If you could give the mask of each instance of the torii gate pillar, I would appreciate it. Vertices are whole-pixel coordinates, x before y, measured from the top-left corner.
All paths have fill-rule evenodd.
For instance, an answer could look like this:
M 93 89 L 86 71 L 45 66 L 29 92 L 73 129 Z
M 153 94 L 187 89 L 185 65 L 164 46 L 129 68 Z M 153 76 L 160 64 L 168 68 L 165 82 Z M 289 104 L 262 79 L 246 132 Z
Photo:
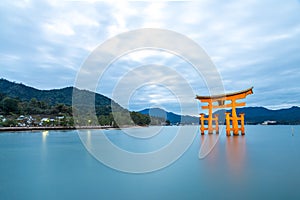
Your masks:
M 249 89 L 241 91 L 234 93 L 220 95 L 210 96 L 196 96 L 196 99 L 200 100 L 203 103 L 208 103 L 208 105 L 200 107 L 203 109 L 208 109 L 208 118 L 202 112 L 200 115 L 200 122 L 201 126 L 200 129 L 202 136 L 205 130 L 208 130 L 208 133 L 213 133 L 214 130 L 217 134 L 219 132 L 218 121 L 218 117 L 216 114 L 213 118 L 212 111 L 215 107 L 216 109 L 223 108 L 231 108 L 232 112 L 231 113 L 225 112 L 226 126 L 226 135 L 229 136 L 231 135 L 231 130 L 233 133 L 233 135 L 239 135 L 239 130 L 243 136 L 245 134 L 244 121 L 244 113 L 241 113 L 238 117 L 236 111 L 236 107 L 246 106 L 246 102 L 235 102 L 238 100 L 246 98 L 246 96 L 253 93 L 253 87 L 249 88 Z M 209 126 L 205 127 L 205 122 L 206 120 Z M 227 104 L 225 104 L 226 101 L 231 101 Z M 218 105 L 214 105 L 215 102 Z M 216 124 L 213 126 L 213 122 Z M 238 125 L 240 121 L 240 126 Z

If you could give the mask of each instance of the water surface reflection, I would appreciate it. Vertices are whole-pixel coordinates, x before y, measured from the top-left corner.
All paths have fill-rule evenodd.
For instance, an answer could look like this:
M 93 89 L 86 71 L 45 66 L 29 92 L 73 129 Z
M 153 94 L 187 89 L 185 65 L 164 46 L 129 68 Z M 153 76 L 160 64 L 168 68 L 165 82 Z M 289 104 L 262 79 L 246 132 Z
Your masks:
M 226 154 L 228 170 L 230 171 L 230 173 L 236 176 L 238 176 L 242 174 L 245 167 L 246 146 L 246 137 L 244 136 L 233 136 L 231 137 L 226 137 Z
M 205 160 L 205 164 L 212 173 L 216 173 L 216 171 L 222 171 L 222 173 L 230 174 L 232 176 L 238 177 L 242 175 L 244 171 L 245 166 L 246 146 L 246 136 L 231 136 L 229 137 L 224 135 L 212 134 L 208 134 L 206 135 L 201 135 L 200 138 L 201 150 L 199 151 L 203 153 L 201 158 L 199 153 L 199 158 Z

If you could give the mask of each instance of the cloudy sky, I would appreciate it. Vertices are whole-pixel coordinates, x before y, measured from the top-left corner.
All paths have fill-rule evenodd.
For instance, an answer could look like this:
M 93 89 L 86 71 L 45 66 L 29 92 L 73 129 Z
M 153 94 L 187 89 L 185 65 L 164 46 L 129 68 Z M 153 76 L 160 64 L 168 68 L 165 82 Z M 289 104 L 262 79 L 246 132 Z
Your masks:
M 86 1 L 33 1 L 29 0 L 19 1 L 13 0 L 0 4 L 0 22 L 1 26 L 0 35 L 0 77 L 42 89 L 60 88 L 73 85 L 84 62 L 95 49 L 110 38 L 124 32 L 142 28 L 157 28 L 171 30 L 186 36 L 200 45 L 209 56 L 214 63 L 222 80 L 226 92 L 238 91 L 254 86 L 254 95 L 247 96 L 247 106 L 263 106 L 273 109 L 300 106 L 300 1 L 293 0 L 281 1 L 268 0 L 260 1 L 247 0 L 243 1 L 200 1 L 190 2 L 166 1 L 158 2 Z M 181 58 L 169 52 L 156 50 L 142 49 L 122 56 L 113 62 L 99 80 L 97 91 L 107 96 L 112 97 L 121 104 L 133 110 L 138 110 L 148 107 L 161 107 L 174 112 L 180 112 L 180 105 L 184 109 L 183 113 L 195 115 L 200 112 L 195 107 L 194 95 L 205 95 L 209 94 L 203 78 L 197 74 L 191 65 Z M 126 98 L 121 93 L 130 89 Z M 189 86 L 192 92 L 185 92 Z M 143 79 L 146 84 L 141 84 Z

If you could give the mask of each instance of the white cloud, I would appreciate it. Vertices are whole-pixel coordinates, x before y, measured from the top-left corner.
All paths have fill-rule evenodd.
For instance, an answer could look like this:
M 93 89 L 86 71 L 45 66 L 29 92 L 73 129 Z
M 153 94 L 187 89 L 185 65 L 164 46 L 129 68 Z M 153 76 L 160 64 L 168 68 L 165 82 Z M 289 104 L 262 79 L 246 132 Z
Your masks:
M 163 18 L 164 20 L 166 9 L 166 2 L 155 2 L 150 4 L 142 11 L 144 12 L 140 13 L 141 17 L 145 17 L 143 18 L 145 19 L 143 24 L 142 27 L 147 28 L 162 28 L 164 25 Z
M 225 88 L 229 91 L 235 91 L 251 86 L 257 88 L 255 95 L 249 99 L 250 106 L 260 101 L 260 104 L 273 107 L 300 104 L 298 96 L 287 96 L 292 92 L 299 92 L 299 88 L 291 85 L 299 85 L 300 24 L 299 19 L 300 2 L 294 1 L 285 2 L 261 1 L 233 1 L 225 2 L 217 1 L 181 2 L 111 2 L 93 1 L 89 2 L 75 1 L 52 1 L 36 3 L 28 1 L 14 1 L 0 6 L 1 17 L 0 22 L 6 29 L 1 30 L 0 39 L 0 64 L 7 66 L 13 62 L 15 70 L 19 70 L 19 74 L 49 72 L 53 73 L 45 78 L 45 86 L 48 79 L 48 88 L 52 87 L 54 76 L 60 74 L 63 69 L 65 75 L 70 73 L 69 78 L 62 78 L 59 87 L 70 85 L 75 77 L 74 73 L 84 61 L 90 52 L 107 39 L 125 31 L 141 28 L 159 28 L 173 30 L 188 36 L 202 46 L 215 63 L 224 81 Z M 150 50 L 144 50 L 131 53 L 119 59 L 115 64 L 116 70 L 108 71 L 107 82 L 103 84 L 110 90 L 113 83 L 119 79 L 122 75 L 142 64 L 154 63 L 168 66 L 177 71 L 198 94 L 207 93 L 204 83 L 190 66 L 181 59 L 169 53 Z M 147 98 L 144 98 L 145 104 L 172 101 L 165 96 L 165 92 L 156 88 L 157 93 L 142 90 Z M 170 77 L 162 72 L 146 72 L 161 80 L 165 79 L 165 83 L 181 88 L 180 82 L 176 79 Z M 284 96 L 281 99 L 276 99 L 274 95 L 269 100 L 262 97 L 265 90 L 270 90 L 269 96 L 273 91 Z M 12 77 L 11 70 L 1 68 L 3 74 Z M 283 101 L 285 96 L 294 101 L 290 102 Z M 31 81 L 24 76 L 21 82 Z M 188 103 L 188 98 L 194 97 L 187 97 L 181 100 Z M 137 75 L 144 77 L 141 73 Z M 26 68 L 22 66 L 31 66 Z
M 155 59 L 155 63 L 159 64 L 166 64 L 167 60 L 173 58 L 174 56 L 174 55 L 168 52 L 161 50 L 157 49 L 140 49 L 142 50 L 137 50 L 129 53 L 129 54 L 123 56 L 118 60 L 122 61 L 133 62 L 138 62 L 141 66 L 144 62 L 146 64 L 150 64 L 149 61 L 154 61 Z
M 18 0 L 16 1 L 12 1 L 13 5 L 20 8 L 25 9 L 29 7 L 31 5 L 32 1 L 30 0 Z
M 16 55 L 10 54 L 1 53 L 0 56 L 0 62 L 3 63 L 10 63 L 15 62 L 21 59 L 20 58 L 20 57 Z
M 45 32 L 47 34 L 57 34 L 66 36 L 70 36 L 75 34 L 75 32 L 72 27 L 68 24 L 63 22 L 51 22 L 53 23 L 48 23 L 44 24 Z

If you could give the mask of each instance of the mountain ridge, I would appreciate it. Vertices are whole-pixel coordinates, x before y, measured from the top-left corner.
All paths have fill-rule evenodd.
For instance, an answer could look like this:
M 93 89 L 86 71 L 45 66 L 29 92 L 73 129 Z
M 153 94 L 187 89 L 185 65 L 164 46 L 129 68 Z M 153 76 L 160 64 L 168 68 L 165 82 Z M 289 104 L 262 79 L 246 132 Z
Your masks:
M 33 87 L 24 85 L 23 83 L 17 83 L 1 78 L 0 81 L 0 93 L 12 98 L 17 98 L 23 101 L 29 101 L 34 98 L 39 101 L 43 101 L 50 105 L 60 104 L 64 104 L 70 106 L 72 105 L 73 91 L 76 90 L 76 94 L 84 96 L 88 98 L 95 97 L 95 102 L 96 112 L 106 115 L 110 113 L 112 103 L 117 110 L 126 110 L 114 101 L 104 95 L 86 90 L 82 90 L 72 86 L 70 86 L 58 89 L 43 90 L 37 89 Z
M 142 114 L 146 114 L 153 117 L 158 117 L 163 118 L 166 120 L 170 121 L 171 124 L 179 124 L 177 123 L 184 124 L 192 124 L 192 123 L 196 124 L 199 122 L 199 118 L 197 117 L 186 115 L 179 115 L 172 112 L 165 111 L 164 109 L 158 108 L 147 108 L 139 111 L 138 112 Z
M 107 114 L 111 113 L 111 104 L 115 105 L 122 110 L 127 110 L 122 107 L 113 100 L 101 94 L 93 92 L 86 90 L 81 90 L 71 86 L 66 87 L 58 89 L 41 90 L 30 86 L 27 86 L 22 83 L 17 83 L 9 81 L 5 79 L 1 78 L 0 81 L 0 93 L 4 94 L 10 97 L 17 98 L 28 101 L 35 97 L 39 101 L 44 101 L 49 104 L 54 105 L 58 103 L 62 103 L 71 106 L 72 104 L 72 95 L 74 90 L 78 91 L 82 94 L 88 96 L 95 95 L 95 105 L 98 109 L 99 114 Z M 237 113 L 245 113 L 245 123 L 252 124 L 258 124 L 268 120 L 272 120 L 276 121 L 280 124 L 300 124 L 300 107 L 296 106 L 290 108 L 286 108 L 275 110 L 268 109 L 264 107 L 258 107 L 249 107 L 237 108 Z M 162 109 L 158 108 L 147 108 L 136 112 L 156 117 L 164 118 L 169 121 L 173 124 L 199 124 L 199 118 L 194 116 L 176 114 L 176 113 L 166 111 Z M 231 110 L 219 110 L 214 112 L 214 114 L 221 114 L 225 112 L 231 112 Z
M 262 123 L 265 121 L 272 120 L 270 121 L 275 121 L 279 124 L 300 124 L 300 107 L 296 106 L 291 106 L 293 107 L 274 110 L 268 109 L 264 107 L 249 107 L 237 108 L 236 110 L 238 114 L 243 113 L 245 113 L 245 122 L 249 124 L 255 124 Z M 220 110 L 215 112 L 214 114 L 219 114 L 225 111 L 227 112 L 231 112 L 230 108 L 229 110 Z
M 256 106 L 258 107 L 245 107 L 236 109 L 237 114 L 245 113 L 245 123 L 250 124 L 260 124 L 264 122 L 269 120 L 271 121 L 275 121 L 279 124 L 300 124 L 300 107 L 294 106 L 290 108 L 286 108 L 274 110 L 268 109 L 264 107 Z M 156 117 L 162 117 L 169 121 L 173 124 L 179 124 L 177 123 L 186 124 L 199 123 L 199 117 L 197 117 L 186 115 L 181 115 L 166 111 L 162 109 L 158 108 L 147 108 L 137 112 Z M 231 112 L 231 109 L 226 110 L 222 109 L 214 112 L 213 114 L 219 114 L 219 119 L 224 122 L 224 112 Z

